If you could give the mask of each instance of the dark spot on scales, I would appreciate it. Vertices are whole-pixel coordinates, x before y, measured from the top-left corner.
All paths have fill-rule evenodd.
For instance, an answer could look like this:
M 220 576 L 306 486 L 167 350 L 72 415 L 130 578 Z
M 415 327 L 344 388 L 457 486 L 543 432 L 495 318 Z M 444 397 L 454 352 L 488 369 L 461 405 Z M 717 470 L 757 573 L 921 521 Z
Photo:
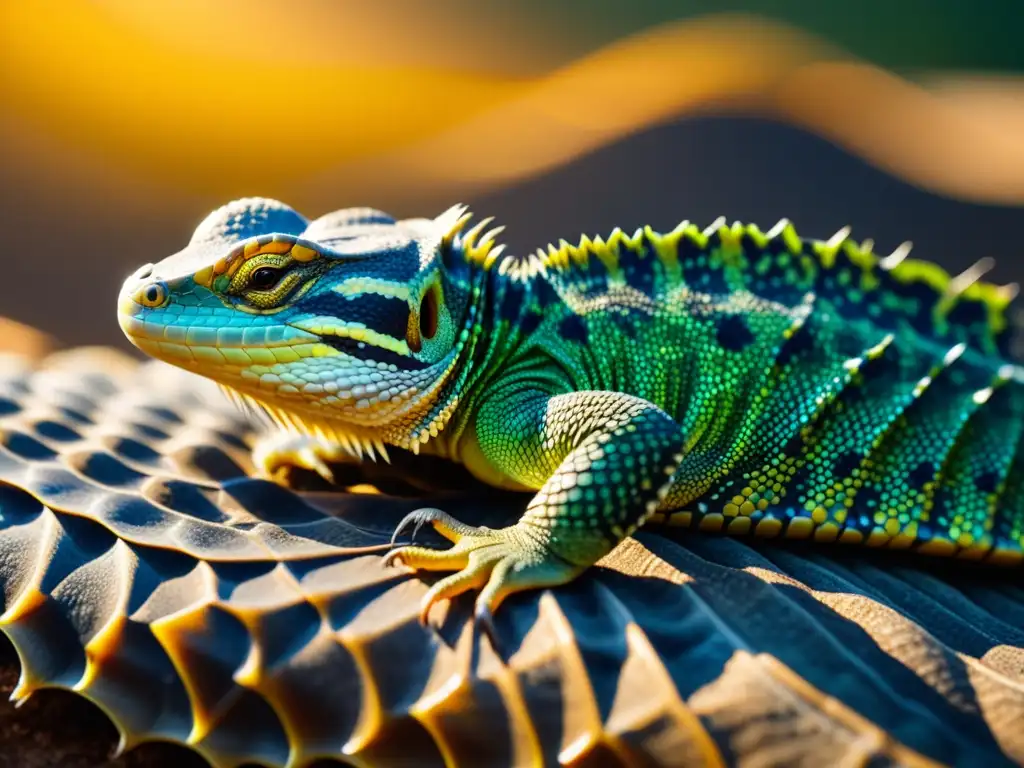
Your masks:
M 682 267 L 687 283 L 698 287 L 703 292 L 714 294 L 727 295 L 732 292 L 726 278 L 726 267 L 721 263 L 714 267 L 708 261 L 712 253 L 722 245 L 720 234 L 716 231 L 708 239 L 707 243 L 702 245 L 686 237 L 680 239 L 677 249 L 677 258 Z M 698 267 L 697 262 L 702 256 L 705 260 L 704 264 Z
M 586 344 L 588 339 L 588 330 L 586 325 L 580 315 L 572 314 L 562 320 L 558 328 L 559 335 L 565 340 L 570 341 L 576 341 L 582 344 Z
M 975 485 L 980 492 L 988 494 L 995 493 L 998 487 L 1000 477 L 998 474 L 992 471 L 981 474 L 975 478 Z
M 754 337 L 745 319 L 738 315 L 727 315 L 719 321 L 716 336 L 718 344 L 725 349 L 733 351 L 741 351 L 754 342 Z
M 920 489 L 927 483 L 933 480 L 936 472 L 936 468 L 934 464 L 930 462 L 921 462 L 909 475 L 909 479 L 912 487 Z
M 522 288 L 517 285 L 509 284 L 504 287 L 499 306 L 499 317 L 503 320 L 513 322 L 517 320 L 522 310 L 524 294 Z
M 796 358 L 814 349 L 814 341 L 813 334 L 806 324 L 800 328 L 788 339 L 783 344 L 777 357 L 778 363 L 782 365 L 788 365 Z
M 647 257 L 647 247 L 641 243 L 636 250 L 623 245 L 619 248 L 618 255 L 619 266 L 628 285 L 640 291 L 646 295 L 652 296 L 654 291 L 654 272 L 653 259 Z
M 319 338 L 325 344 L 347 355 L 363 360 L 368 360 L 388 364 L 393 364 L 401 370 L 421 370 L 429 364 L 412 357 L 395 353 L 382 347 L 377 347 L 348 337 L 344 337 L 327 334 L 322 334 Z
M 855 507 L 862 513 L 869 513 L 875 510 L 879 507 L 881 500 L 881 493 L 877 488 L 870 486 L 866 486 L 857 491 Z
M 561 302 L 561 300 L 555 288 L 546 280 L 541 280 L 536 282 L 535 293 L 536 301 L 539 307 L 544 308 Z
M 789 437 L 784 445 L 783 450 L 787 456 L 799 456 L 804 446 L 804 439 L 801 434 L 798 432 Z
M 538 328 L 543 318 L 542 315 L 534 311 L 530 311 L 525 314 L 520 324 L 520 330 L 523 335 L 529 335 Z
M 407 330 L 409 314 L 409 307 L 406 302 L 397 298 L 369 293 L 346 297 L 332 291 L 322 291 L 299 302 L 298 308 L 303 312 L 337 318 L 350 322 L 360 322 L 375 331 L 396 339 L 404 338 Z
M 959 325 L 970 326 L 974 325 L 983 326 L 987 323 L 988 315 L 988 311 L 986 305 L 980 301 L 960 299 L 953 307 L 947 316 L 947 321 L 952 325 Z
M 852 476 L 853 471 L 859 468 L 863 462 L 864 456 L 857 452 L 847 452 L 838 458 L 833 466 L 833 475 L 837 478 L 847 478 Z

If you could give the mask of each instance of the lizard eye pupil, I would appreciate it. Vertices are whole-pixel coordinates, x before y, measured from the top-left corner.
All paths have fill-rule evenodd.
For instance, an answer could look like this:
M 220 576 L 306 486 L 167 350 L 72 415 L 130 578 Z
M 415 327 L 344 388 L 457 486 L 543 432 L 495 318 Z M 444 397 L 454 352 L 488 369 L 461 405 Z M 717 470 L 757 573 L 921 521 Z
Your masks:
M 254 289 L 261 290 L 267 290 L 274 287 L 280 279 L 281 272 L 278 268 L 264 266 L 254 270 L 250 277 L 249 286 Z
M 422 300 L 420 310 L 420 332 L 422 337 L 429 340 L 435 336 L 438 328 L 438 306 L 437 291 L 434 287 L 427 291 Z

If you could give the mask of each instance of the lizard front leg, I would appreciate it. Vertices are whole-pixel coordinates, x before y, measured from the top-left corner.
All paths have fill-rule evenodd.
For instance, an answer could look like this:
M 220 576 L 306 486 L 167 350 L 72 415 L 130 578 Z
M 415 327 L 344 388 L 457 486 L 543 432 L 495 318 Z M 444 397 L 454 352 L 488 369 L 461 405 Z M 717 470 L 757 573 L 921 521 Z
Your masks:
M 516 591 L 566 583 L 600 559 L 634 530 L 655 510 L 681 460 L 683 437 L 680 427 L 661 409 L 641 398 L 616 392 L 588 391 L 551 396 L 534 390 L 494 396 L 482 405 L 475 423 L 475 436 L 481 455 L 493 470 L 523 486 L 540 489 L 517 524 L 497 530 L 465 525 L 437 509 L 418 510 L 403 520 L 395 534 L 410 523 L 429 524 L 456 545 L 445 551 L 410 545 L 393 550 L 384 561 L 422 570 L 458 571 L 435 584 L 424 597 L 420 614 L 423 621 L 433 603 L 475 588 L 482 588 L 476 604 L 476 620 L 487 623 L 502 599 Z

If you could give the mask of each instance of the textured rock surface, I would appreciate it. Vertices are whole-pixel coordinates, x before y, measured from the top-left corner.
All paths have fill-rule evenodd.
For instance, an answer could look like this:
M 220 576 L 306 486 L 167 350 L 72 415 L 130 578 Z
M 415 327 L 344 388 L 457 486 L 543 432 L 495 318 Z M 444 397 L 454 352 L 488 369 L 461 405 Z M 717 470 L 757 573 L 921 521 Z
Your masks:
M 380 554 L 400 516 L 423 502 L 413 485 L 462 485 L 459 476 L 396 457 L 397 467 L 347 471 L 354 492 L 288 491 L 248 477 L 247 427 L 214 391 L 168 368 L 91 350 L 53 355 L 36 368 L 13 356 L 0 364 L 0 624 L 22 659 L 21 677 L 13 692 L 26 706 L 0 710 L 1 765 L 103 765 L 119 733 L 127 747 L 154 739 L 189 745 L 216 764 L 300 765 L 332 754 L 365 765 L 494 765 L 565 761 L 576 765 L 857 764 L 1024 765 L 1024 589 L 1020 572 L 987 573 L 963 563 L 925 564 L 894 553 L 811 546 L 786 548 L 706 535 L 642 532 L 584 578 L 563 589 L 512 598 L 497 615 L 497 647 L 471 630 L 467 600 L 435 611 L 426 629 L 415 620 L 425 582 L 380 565 Z M 470 519 L 496 524 L 514 514 L 523 499 L 474 488 L 455 494 L 431 491 L 432 502 Z M 203 764 L 171 746 L 142 745 L 110 766 Z M 14 686 L 15 661 L 9 648 L 0 652 L 0 686 Z M 367 480 L 388 494 L 365 493 Z

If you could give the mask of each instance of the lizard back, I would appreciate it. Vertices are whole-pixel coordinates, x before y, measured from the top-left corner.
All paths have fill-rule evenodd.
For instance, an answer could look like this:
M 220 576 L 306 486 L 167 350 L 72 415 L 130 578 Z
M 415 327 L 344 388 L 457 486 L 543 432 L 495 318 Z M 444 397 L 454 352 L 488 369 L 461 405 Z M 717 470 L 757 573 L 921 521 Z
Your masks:
M 862 543 L 1010 563 L 1023 560 L 1024 504 L 1019 499 L 1024 476 L 1024 380 L 1012 354 L 1016 328 L 1007 317 L 1014 290 L 978 281 L 977 269 L 955 278 L 936 265 L 906 258 L 905 248 L 882 260 L 842 232 L 827 242 L 801 238 L 787 221 L 765 234 L 752 225 L 718 223 L 703 231 L 685 222 L 667 235 L 645 228 L 629 236 L 617 230 L 607 240 L 583 238 L 577 247 L 563 242 L 526 258 L 506 257 L 499 270 L 512 281 L 530 285 L 530 298 L 519 319 L 525 339 L 517 356 L 527 370 L 538 355 L 554 362 L 576 389 L 610 389 L 644 397 L 664 409 L 684 428 L 690 460 L 677 474 L 657 517 L 673 525 L 696 525 L 705 530 Z

